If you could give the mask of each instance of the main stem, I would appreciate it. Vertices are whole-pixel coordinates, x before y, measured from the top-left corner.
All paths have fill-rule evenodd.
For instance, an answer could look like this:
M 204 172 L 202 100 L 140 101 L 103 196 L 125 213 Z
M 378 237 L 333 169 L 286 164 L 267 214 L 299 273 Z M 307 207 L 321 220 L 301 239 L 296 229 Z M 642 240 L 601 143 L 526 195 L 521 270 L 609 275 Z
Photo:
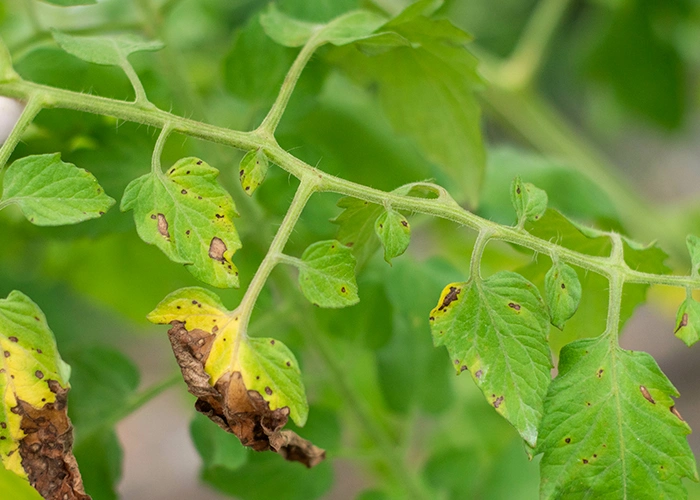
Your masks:
M 180 117 L 158 109 L 144 109 L 132 103 L 74 92 L 23 81 L 0 83 L 0 95 L 26 100 L 38 99 L 43 108 L 64 108 L 108 116 L 161 128 L 167 123 L 171 123 L 173 130 L 191 136 L 245 150 L 262 149 L 272 161 L 297 178 L 314 178 L 316 183 L 315 190 L 334 192 L 380 205 L 388 202 L 395 210 L 405 210 L 447 219 L 478 231 L 489 229 L 493 231 L 492 239 L 505 241 L 548 255 L 556 253 L 561 261 L 610 277 L 611 270 L 609 258 L 587 255 L 536 237 L 528 233 L 487 220 L 443 199 L 426 199 L 386 192 L 336 177 L 316 169 L 282 149 L 271 136 L 257 132 L 243 132 L 223 128 Z M 657 275 L 621 268 L 625 282 L 666 285 L 670 286 L 700 288 L 700 277 Z

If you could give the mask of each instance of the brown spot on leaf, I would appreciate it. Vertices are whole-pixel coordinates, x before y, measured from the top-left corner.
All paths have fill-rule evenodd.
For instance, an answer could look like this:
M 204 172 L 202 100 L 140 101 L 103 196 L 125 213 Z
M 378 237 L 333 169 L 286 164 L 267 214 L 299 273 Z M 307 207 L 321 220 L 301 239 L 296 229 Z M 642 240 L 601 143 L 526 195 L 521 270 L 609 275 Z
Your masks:
M 502 403 L 504 399 L 504 397 L 502 396 L 500 396 L 494 400 L 493 403 L 494 408 L 499 408 Z
M 42 371 L 38 370 L 35 372 L 35 376 L 39 379 L 43 379 L 44 377 L 44 375 Z
M 655 405 L 655 401 L 645 386 L 641 385 L 640 386 L 640 390 L 642 394 L 646 400 Z
M 287 367 L 291 367 L 291 362 L 289 361 L 287 361 L 286 364 Z
M 225 262 L 224 254 L 228 250 L 226 245 L 219 237 L 214 237 L 211 241 L 208 254 L 210 258 L 221 262 Z
M 183 189 L 181 190 L 181 194 L 185 195 L 187 194 L 187 190 Z
M 268 386 L 265 387 L 265 392 L 268 396 L 272 395 L 273 392 L 272 389 Z
M 402 220 L 401 223 L 404 227 L 408 227 L 408 222 L 404 220 Z
M 221 219 L 225 217 L 224 215 L 219 214 L 215 214 L 215 216 L 217 219 Z
M 568 444 L 570 444 L 571 440 L 570 436 L 569 438 L 568 436 L 566 439 L 565 437 L 565 442 Z
M 676 406 L 670 406 L 669 410 L 676 416 L 679 420 L 684 421 L 683 417 L 681 415 L 675 407 Z
M 593 458 L 597 458 L 597 454 L 593 454 Z
M 478 370 L 474 373 L 476 374 L 474 374 L 477 379 L 480 379 L 482 377 L 483 373 L 481 369 Z
M 688 319 L 689 321 L 688 314 L 686 313 L 684 313 L 682 317 L 681 321 L 678 326 L 674 333 L 676 333 L 682 328 L 688 325 Z
M 516 193 L 519 194 L 521 194 L 521 188 L 518 186 L 516 189 Z
M 0 422 L 0 428 L 5 429 L 6 429 L 7 426 L 5 422 Z
M 203 163 L 202 160 L 198 160 L 196 163 L 197 165 L 201 165 Z
M 589 463 L 587 459 L 582 459 L 582 463 L 584 464 L 588 464 Z
M 462 372 L 468 370 L 468 369 L 467 365 L 462 365 L 460 368 L 460 372 Z
M 4 356 L 5 358 L 9 358 L 11 354 L 10 353 L 9 351 L 4 351 Z
M 565 283 L 561 283 L 561 288 L 563 289 L 567 288 L 566 287 Z
M 169 241 L 170 237 L 168 230 L 169 225 L 163 213 L 157 213 L 157 222 L 158 232 Z
M 272 339 L 270 340 L 270 344 L 274 346 L 275 345 L 275 341 L 276 340 Z
M 346 293 L 346 287 L 342 286 L 344 287 L 341 287 L 341 291 L 342 293 Z
M 288 460 L 301 462 L 308 467 L 313 467 L 325 459 L 325 451 L 291 431 L 283 429 L 287 422 L 290 410 L 286 407 L 271 410 L 269 404 L 259 392 L 247 389 L 243 381 L 241 373 L 237 371 L 225 373 L 214 385 L 210 385 L 210 378 L 203 368 L 211 348 L 211 342 L 204 348 L 198 347 L 192 340 L 202 335 L 208 335 L 212 342 L 215 336 L 198 330 L 187 331 L 183 322 L 173 321 L 168 334 L 174 353 L 188 387 L 189 392 L 198 398 L 195 407 L 223 429 L 236 435 L 243 445 L 258 451 L 272 450 Z
M 38 354 L 42 354 L 43 353 L 42 350 L 37 348 L 36 351 Z
M 605 369 L 601 368 L 596 372 L 596 376 L 599 378 L 603 378 L 602 377 L 604 370 Z
M 458 296 L 461 292 L 461 288 L 450 286 L 450 290 L 445 296 L 442 303 L 438 309 L 440 311 L 446 309 L 452 302 L 457 300 Z
M 47 500 L 91 500 L 85 493 L 77 463 L 72 452 L 73 437 L 72 428 L 66 409 L 66 398 L 68 390 L 61 387 L 56 381 L 50 380 L 48 384 L 52 392 L 56 394 L 55 402 L 46 404 L 41 408 L 36 408 L 21 399 L 12 411 L 21 416 L 20 426 L 25 435 L 19 443 L 19 452 L 22 459 L 22 465 L 27 473 L 30 484 Z
M 519 304 L 512 302 L 510 302 L 507 306 L 517 311 L 520 311 L 521 307 Z
M 18 338 L 14 336 L 10 336 L 9 338 L 8 336 L 8 340 L 11 342 L 16 343 L 18 342 Z

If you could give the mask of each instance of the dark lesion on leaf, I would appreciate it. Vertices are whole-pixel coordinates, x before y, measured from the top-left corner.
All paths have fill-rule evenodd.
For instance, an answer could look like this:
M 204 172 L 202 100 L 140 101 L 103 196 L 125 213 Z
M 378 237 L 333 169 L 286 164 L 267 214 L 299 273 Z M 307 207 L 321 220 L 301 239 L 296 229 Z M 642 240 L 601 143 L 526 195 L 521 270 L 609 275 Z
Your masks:
M 462 292 L 461 288 L 453 286 L 450 286 L 449 292 L 445 296 L 441 305 L 439 306 L 438 311 L 444 310 L 454 301 L 458 300 L 458 295 Z
M 73 429 L 67 414 L 66 402 L 68 390 L 61 387 L 59 383 L 53 380 L 48 380 L 48 386 L 55 395 L 55 401 L 38 408 L 22 400 L 18 400 L 18 405 L 10 410 L 21 417 L 20 426 L 25 435 L 20 442 L 18 451 L 22 459 L 22 466 L 27 473 L 30 484 L 47 500 L 90 500 L 89 496 L 85 493 L 78 465 L 72 451 L 73 439 Z
M 689 319 L 688 314 L 684 313 L 678 325 L 678 326 L 674 332 L 674 334 L 676 333 L 682 328 L 688 325 Z
M 655 400 L 653 398 L 646 387 L 642 385 L 640 385 L 640 391 L 645 399 L 651 403 L 656 404 Z
M 166 217 L 161 213 L 157 213 L 157 225 L 158 231 L 166 240 L 170 240 L 170 235 L 168 230 L 169 226 Z
M 494 408 L 498 409 L 501 405 L 504 400 L 504 396 L 500 396 L 495 399 L 494 398 L 493 404 Z
M 211 241 L 208 253 L 209 257 L 222 263 L 226 262 L 224 255 L 227 250 L 227 247 L 223 240 L 217 237 L 213 237 Z
M 173 350 L 190 393 L 198 397 L 194 407 L 226 431 L 235 434 L 243 445 L 251 448 L 256 451 L 273 451 L 290 461 L 298 461 L 310 468 L 325 460 L 325 451 L 302 438 L 292 431 L 283 429 L 288 420 L 290 411 L 288 407 L 271 410 L 269 404 L 259 392 L 247 389 L 240 372 L 230 372 L 223 375 L 214 386 L 210 385 L 210 377 L 203 369 L 209 355 L 215 335 L 196 329 L 188 331 L 183 322 L 173 321 L 168 334 Z
M 670 409 L 669 407 L 670 412 L 674 414 L 679 420 L 684 421 L 683 417 L 681 415 L 677 409 L 675 408 L 675 404 L 674 406 L 670 406 Z

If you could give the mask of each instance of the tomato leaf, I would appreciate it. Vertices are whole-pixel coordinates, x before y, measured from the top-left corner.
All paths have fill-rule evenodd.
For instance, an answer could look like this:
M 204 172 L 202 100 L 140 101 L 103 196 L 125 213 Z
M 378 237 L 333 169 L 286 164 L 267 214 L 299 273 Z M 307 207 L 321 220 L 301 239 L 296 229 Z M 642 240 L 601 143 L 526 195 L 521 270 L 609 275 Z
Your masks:
M 305 250 L 299 263 L 299 283 L 303 293 L 310 302 L 321 307 L 338 308 L 349 306 L 359 301 L 355 272 L 356 261 L 350 249 L 336 240 L 331 240 L 314 243 Z
M 550 387 L 546 399 L 537 452 L 544 454 L 541 463 L 541 499 L 590 497 L 599 498 L 685 498 L 685 490 L 681 482 L 682 476 L 697 480 L 697 473 L 692 453 L 686 439 L 691 430 L 675 408 L 672 398 L 679 394 L 651 357 L 647 353 L 623 350 L 604 335 L 598 338 L 575 341 L 563 348 L 559 365 L 559 374 Z
M 580 281 L 576 272 L 572 267 L 560 262 L 556 262 L 547 273 L 545 277 L 545 296 L 547 305 L 550 313 L 551 323 L 561 330 L 567 320 L 573 316 L 578 308 L 581 298 L 582 290 Z
M 253 192 L 263 183 L 269 167 L 269 161 L 262 149 L 250 151 L 241 159 L 239 169 L 239 176 L 242 187 L 245 193 L 252 197 Z
M 52 30 L 52 36 L 62 49 L 84 61 L 100 65 L 123 66 L 129 55 L 136 52 L 145 51 L 156 51 L 163 48 L 164 44 L 159 41 L 149 41 L 137 35 L 125 34 L 106 37 L 78 36 L 69 35 L 56 30 Z
M 381 242 L 384 247 L 384 257 L 387 262 L 391 264 L 391 259 L 402 255 L 406 250 L 410 242 L 410 226 L 406 218 L 401 214 L 390 209 L 386 211 L 378 217 L 375 223 L 375 231 Z
M 676 326 L 674 333 L 677 337 L 685 342 L 689 347 L 696 343 L 700 338 L 700 303 L 696 302 L 692 297 L 688 297 L 681 305 L 677 313 Z
M 157 172 L 145 175 L 131 182 L 126 188 L 121 204 L 121 211 L 133 210 L 138 235 L 147 243 L 156 245 L 174 262 L 184 263 L 189 272 L 206 283 L 222 288 L 239 286 L 238 271 L 231 261 L 233 254 L 242 246 L 233 221 L 237 214 L 231 195 L 215 181 L 220 172 L 197 158 L 186 158 L 180 160 L 164 174 Z
M 483 280 L 477 279 L 448 285 L 443 291 L 437 306 L 431 311 L 430 322 L 435 346 L 446 346 L 457 373 L 469 369 L 474 380 L 493 407 L 511 423 L 532 447 L 537 441 L 537 428 L 542 415 L 542 405 L 550 380 L 551 359 L 547 342 L 548 318 L 543 300 L 535 286 L 516 273 L 503 271 Z
M 116 201 L 107 195 L 92 174 L 71 164 L 61 161 L 60 153 L 30 156 L 17 160 L 8 168 L 4 178 L 2 195 L 0 205 L 16 204 L 31 223 L 41 226 L 52 226 L 72 224 L 99 217 L 105 213 Z

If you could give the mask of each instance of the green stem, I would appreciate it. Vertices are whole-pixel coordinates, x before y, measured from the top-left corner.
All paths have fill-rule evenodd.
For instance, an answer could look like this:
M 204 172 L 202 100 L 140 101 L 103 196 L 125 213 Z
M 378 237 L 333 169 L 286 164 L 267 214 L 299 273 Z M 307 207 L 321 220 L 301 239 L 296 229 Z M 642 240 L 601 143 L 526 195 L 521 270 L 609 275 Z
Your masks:
M 286 76 L 277 98 L 272 107 L 258 129 L 260 134 L 272 137 L 280 121 L 287 106 L 300 75 L 318 46 L 313 36 L 304 46 L 298 55 Z
M 519 89 L 529 86 L 540 69 L 552 39 L 571 0 L 540 0 L 529 20 L 511 56 L 500 68 L 501 85 L 514 89 Z
M 258 268 L 236 312 L 240 315 L 240 333 L 246 333 L 247 328 L 253 308 L 261 291 L 271 272 L 280 260 L 284 260 L 282 252 L 303 210 L 311 196 L 317 189 L 317 181 L 315 177 L 307 175 L 301 178 L 301 182 L 284 218 L 273 240 L 265 257 Z
M 136 72 L 131 64 L 126 57 L 122 57 L 121 60 L 120 66 L 127 76 L 131 83 L 135 93 L 135 99 L 134 103 L 143 108 L 155 108 L 155 106 L 149 101 L 144 88 Z
M 470 279 L 477 280 L 477 281 L 481 279 L 480 269 L 480 265 L 485 248 L 492 236 L 492 231 L 488 229 L 484 229 L 479 232 L 472 252 L 470 264 Z
M 427 199 L 400 195 L 375 189 L 327 174 L 305 163 L 281 148 L 273 138 L 261 133 L 235 131 L 183 118 L 158 109 L 143 109 L 132 103 L 68 91 L 23 81 L 0 84 L 0 94 L 25 100 L 35 98 L 46 108 L 66 108 L 108 116 L 162 128 L 169 122 L 174 130 L 190 136 L 247 150 L 262 148 L 270 160 L 295 177 L 314 180 L 314 190 L 333 192 L 381 205 L 388 203 L 396 210 L 405 210 L 443 218 L 479 231 L 486 229 L 492 231 L 492 238 L 509 242 L 548 255 L 556 253 L 561 261 L 610 277 L 616 269 L 623 273 L 626 282 L 668 285 L 670 286 L 700 288 L 700 277 L 690 276 L 673 276 L 649 274 L 629 269 L 619 269 L 609 258 L 587 255 L 536 237 L 528 233 L 481 218 L 447 199 Z
M 7 139 L 0 148 L 0 171 L 4 167 L 20 140 L 23 134 L 41 110 L 43 106 L 40 97 L 36 96 L 31 96 L 26 104 L 24 109 L 21 114 L 19 119 Z
M 154 174 L 160 177 L 164 176 L 163 175 L 161 160 L 162 153 L 166 142 L 172 130 L 172 126 L 170 123 L 166 123 L 162 129 L 160 134 L 157 140 L 152 156 L 152 160 L 151 169 Z

